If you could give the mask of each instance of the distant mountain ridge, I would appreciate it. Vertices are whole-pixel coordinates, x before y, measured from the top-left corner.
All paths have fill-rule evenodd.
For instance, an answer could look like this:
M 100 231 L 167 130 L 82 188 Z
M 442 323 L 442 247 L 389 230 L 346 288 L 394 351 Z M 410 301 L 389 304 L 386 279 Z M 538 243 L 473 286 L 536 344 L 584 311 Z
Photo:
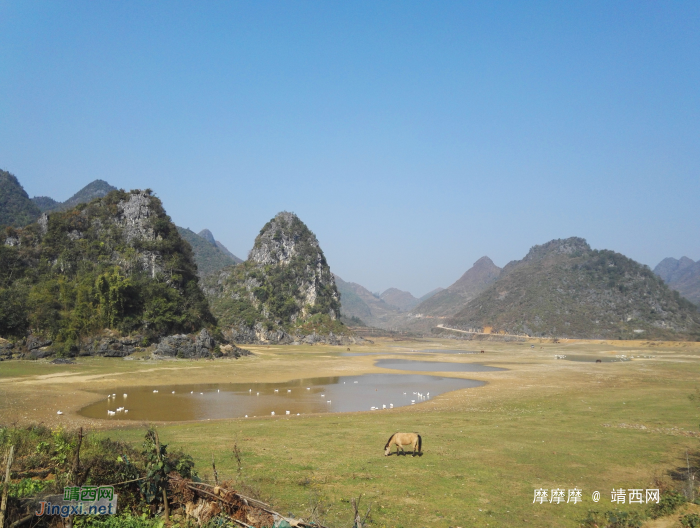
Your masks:
M 485 256 L 475 262 L 473 266 L 468 270 L 454 283 L 446 289 L 438 292 L 421 303 L 413 309 L 411 313 L 435 317 L 445 317 L 454 315 L 462 309 L 471 300 L 487 288 L 491 284 L 496 281 L 502 269 L 495 265 L 489 257 Z
M 392 325 L 393 318 L 400 314 L 400 309 L 387 303 L 382 299 L 371 292 L 359 284 L 345 281 L 338 276 L 334 275 L 336 285 L 341 296 L 341 314 L 348 319 L 354 317 L 358 318 L 367 325 L 379 328 L 387 328 Z
M 446 325 L 463 329 L 492 327 L 494 331 L 535 336 L 554 337 L 622 339 L 638 338 L 651 339 L 700 339 L 700 314 L 694 305 L 671 290 L 648 268 L 618 253 L 607 250 L 592 250 L 584 239 L 573 237 L 555 240 L 533 247 L 522 260 L 511 262 L 504 267 L 498 279 L 447 321 Z
M 199 236 L 205 238 L 209 242 L 215 246 L 222 252 L 226 255 L 230 257 L 237 263 L 241 263 L 244 261 L 229 251 L 221 242 L 216 240 L 210 230 L 204 229 L 198 233 Z
M 216 241 L 209 230 L 205 230 L 198 234 L 186 228 L 177 227 L 180 236 L 189 243 L 192 248 L 200 277 L 204 277 L 215 273 L 228 266 L 239 264 L 243 261 L 228 251 L 224 246 Z M 201 236 L 204 232 L 208 233 L 208 236 Z
M 680 259 L 670 258 L 663 259 L 653 270 L 671 288 L 679 292 L 683 296 L 700 307 L 700 260 L 696 262 L 685 256 Z
M 397 308 L 402 311 L 408 311 L 417 305 L 420 301 L 409 292 L 400 290 L 396 288 L 389 288 L 380 295 L 379 298 L 389 305 Z
M 79 204 L 88 203 L 97 198 L 101 198 L 118 189 L 101 179 L 97 179 L 88 184 L 64 202 L 58 202 L 50 197 L 40 196 L 31 199 L 43 212 L 64 211 L 73 208 Z

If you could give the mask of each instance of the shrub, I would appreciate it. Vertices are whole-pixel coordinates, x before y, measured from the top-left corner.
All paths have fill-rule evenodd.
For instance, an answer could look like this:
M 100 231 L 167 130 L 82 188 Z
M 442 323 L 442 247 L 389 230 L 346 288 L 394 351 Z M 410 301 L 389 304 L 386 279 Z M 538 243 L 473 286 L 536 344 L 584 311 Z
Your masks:
M 674 513 L 682 504 L 686 502 L 686 499 L 684 495 L 678 492 L 672 490 L 663 492 L 661 495 L 659 503 L 652 506 L 650 515 L 654 519 L 670 515 Z
M 680 522 L 683 527 L 690 528 L 700 528 L 700 515 L 694 513 L 685 515 L 680 518 Z

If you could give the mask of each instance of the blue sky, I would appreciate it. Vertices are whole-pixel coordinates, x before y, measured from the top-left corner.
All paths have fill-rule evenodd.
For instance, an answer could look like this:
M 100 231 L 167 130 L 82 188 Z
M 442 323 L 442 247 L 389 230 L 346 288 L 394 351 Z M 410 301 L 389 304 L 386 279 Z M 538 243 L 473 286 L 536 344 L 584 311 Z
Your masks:
M 97 177 L 125 189 L 152 187 L 176 223 L 197 231 L 207 227 L 234 253 L 244 258 L 261 226 L 280 210 L 295 211 L 317 235 L 334 273 L 376 291 L 396 286 L 418 295 L 453 282 L 480 257 L 488 254 L 499 266 L 523 257 L 530 247 L 558 237 L 582 236 L 595 248 L 614 249 L 652 267 L 665 256 L 700 258 L 700 2 L 127 2 L 0 2 L 0 167 L 18 176 L 28 193 L 63 200 Z

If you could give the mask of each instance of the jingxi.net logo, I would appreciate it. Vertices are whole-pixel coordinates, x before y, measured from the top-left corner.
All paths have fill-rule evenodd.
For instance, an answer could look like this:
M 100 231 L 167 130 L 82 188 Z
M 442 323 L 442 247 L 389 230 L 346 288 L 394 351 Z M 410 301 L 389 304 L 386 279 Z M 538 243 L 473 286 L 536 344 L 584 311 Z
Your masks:
M 64 496 L 58 495 L 46 497 L 43 501 L 39 502 L 39 510 L 35 512 L 35 516 L 54 515 L 64 517 L 79 515 L 114 515 L 117 510 L 117 496 L 114 492 L 113 486 L 85 486 L 81 487 L 64 487 Z

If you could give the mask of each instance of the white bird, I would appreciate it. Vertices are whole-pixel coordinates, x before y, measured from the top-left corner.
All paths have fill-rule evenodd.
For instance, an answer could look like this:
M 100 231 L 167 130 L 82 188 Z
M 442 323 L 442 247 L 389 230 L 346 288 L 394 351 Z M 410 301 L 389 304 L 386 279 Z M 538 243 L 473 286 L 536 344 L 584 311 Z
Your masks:
M 275 389 L 274 392 L 279 392 L 278 389 Z
M 373 406 L 372 405 L 371 410 L 375 410 L 375 407 Z
M 321 397 L 325 397 L 325 394 L 322 394 Z
M 286 415 L 289 415 L 290 413 L 290 411 L 286 411 Z
M 390 403 L 390 408 L 393 408 L 393 404 Z
M 386 409 L 386 405 L 384 403 L 382 406 L 383 409 Z
M 109 416 L 117 414 L 113 411 L 109 410 L 107 411 Z
M 125 409 L 124 412 L 126 413 L 130 412 L 129 411 Z
M 200 395 L 203 395 L 203 392 L 200 392 Z
M 306 390 L 310 390 L 310 386 L 309 388 L 308 386 Z
M 331 402 L 331 400 L 328 400 L 327 403 L 330 404 Z
M 249 392 L 252 392 L 252 389 L 249 389 Z
M 272 410 L 271 415 L 274 416 L 275 414 L 274 410 L 273 412 Z
M 153 393 L 158 393 L 158 390 L 153 390 Z
M 290 393 L 291 393 L 291 389 L 288 389 L 287 392 Z
M 191 394 L 193 394 L 193 391 L 191 391 Z
M 124 393 L 123 396 L 125 398 L 128 396 L 127 393 Z
M 415 403 L 415 400 L 411 400 L 411 403 Z
M 112 394 L 112 397 L 116 397 L 116 394 Z
M 59 410 L 58 412 L 57 410 L 57 415 L 62 415 L 63 413 L 63 412 Z
M 258 393 L 257 391 L 256 396 L 259 396 L 259 392 Z
M 220 391 L 220 389 L 217 389 L 217 393 L 221 392 Z
M 248 418 L 248 415 L 245 415 L 245 418 Z
M 172 391 L 172 394 L 175 394 L 175 391 Z
M 301 414 L 297 413 L 297 417 L 298 416 Z

